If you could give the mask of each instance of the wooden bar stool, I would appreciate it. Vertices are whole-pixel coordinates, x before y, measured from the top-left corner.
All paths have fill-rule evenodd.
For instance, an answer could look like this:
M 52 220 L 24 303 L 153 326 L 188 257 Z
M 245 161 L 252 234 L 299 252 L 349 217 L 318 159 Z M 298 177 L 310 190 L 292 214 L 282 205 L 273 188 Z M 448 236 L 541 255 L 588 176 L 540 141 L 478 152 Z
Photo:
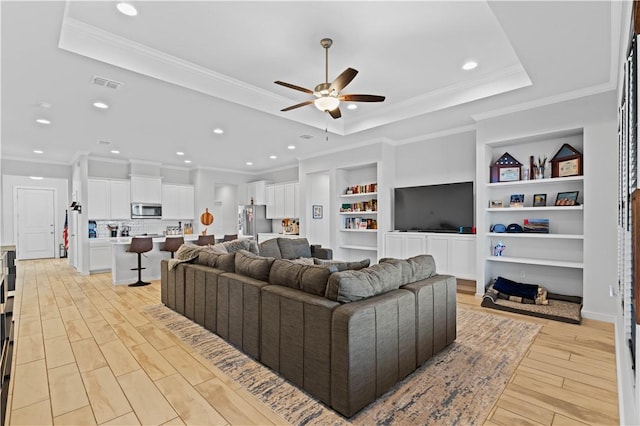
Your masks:
M 237 234 L 226 234 L 228 235 L 224 235 L 223 241 L 230 241 L 234 240 L 238 238 Z
M 141 264 L 141 255 L 152 250 L 153 246 L 152 237 L 133 237 L 130 246 L 126 252 L 137 253 L 138 259 L 138 268 L 131 268 L 131 270 L 138 270 L 138 281 L 128 286 L 143 286 L 148 285 L 151 283 L 142 281 L 141 276 L 141 271 L 147 268 L 143 268 Z
M 163 247 L 160 251 L 169 251 L 171 254 L 171 258 L 174 258 L 174 254 L 184 242 L 184 238 L 182 236 L 178 237 L 166 237 L 166 239 Z
M 215 243 L 215 236 L 213 235 L 199 235 L 196 244 L 200 246 L 209 245 L 214 245 Z

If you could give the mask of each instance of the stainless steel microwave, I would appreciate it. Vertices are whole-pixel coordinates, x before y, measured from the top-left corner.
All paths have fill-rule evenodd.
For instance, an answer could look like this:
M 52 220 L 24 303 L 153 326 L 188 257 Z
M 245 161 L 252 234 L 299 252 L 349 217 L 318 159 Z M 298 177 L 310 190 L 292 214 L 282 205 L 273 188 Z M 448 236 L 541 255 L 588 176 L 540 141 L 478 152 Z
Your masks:
M 134 219 L 157 218 L 160 219 L 162 216 L 162 206 L 158 204 L 132 203 L 131 204 L 131 218 Z

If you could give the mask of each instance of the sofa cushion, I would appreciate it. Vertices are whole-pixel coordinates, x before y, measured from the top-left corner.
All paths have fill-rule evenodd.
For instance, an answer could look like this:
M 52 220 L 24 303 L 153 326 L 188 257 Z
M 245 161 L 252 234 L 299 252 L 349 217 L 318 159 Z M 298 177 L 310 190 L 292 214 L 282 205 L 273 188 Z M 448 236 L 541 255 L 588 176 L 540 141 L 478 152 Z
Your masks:
M 384 258 L 379 261 L 379 263 L 389 263 L 397 265 L 401 268 L 401 285 L 403 285 L 429 278 L 430 277 L 436 275 L 435 261 L 431 255 L 420 255 L 404 260 L 405 259 L 388 258 Z
M 328 260 L 313 258 L 314 263 L 318 265 L 332 265 L 336 266 L 338 271 L 353 270 L 359 270 L 370 266 L 370 259 L 364 259 L 360 261 L 354 261 L 350 262 L 335 260 Z
M 367 268 L 355 271 L 351 270 L 333 273 L 329 278 L 325 295 L 329 299 L 344 303 L 356 301 L 391 291 L 400 288 L 402 272 L 399 265 L 392 263 L 380 263 Z
M 235 272 L 261 281 L 268 281 L 271 267 L 275 259 L 271 257 L 267 257 L 259 256 L 247 250 L 238 250 L 235 255 Z
M 298 238 L 294 239 L 284 238 L 277 238 L 277 239 L 282 259 L 294 259 L 302 257 L 311 257 L 311 251 L 308 240 L 305 238 Z
M 283 259 L 276 259 L 273 263 L 269 276 L 269 283 L 275 285 L 279 285 L 301 290 L 307 293 L 324 296 L 329 276 L 334 272 L 338 272 L 335 266 L 329 265 L 325 266 L 313 265 L 306 265 L 291 260 Z
M 259 251 L 257 243 L 255 240 L 247 238 L 243 238 L 230 241 L 219 243 L 219 245 L 223 246 L 229 253 L 236 252 L 240 250 L 246 250 L 252 252 L 250 253 L 259 254 Z
M 279 247 L 277 238 L 273 238 L 262 242 L 259 245 L 259 255 L 267 257 L 272 257 L 278 259 L 282 258 Z
M 208 266 L 214 268 L 220 269 L 226 272 L 235 272 L 235 253 L 220 253 L 214 252 L 210 250 L 200 250 L 198 257 L 195 261 L 195 263 L 202 265 Z

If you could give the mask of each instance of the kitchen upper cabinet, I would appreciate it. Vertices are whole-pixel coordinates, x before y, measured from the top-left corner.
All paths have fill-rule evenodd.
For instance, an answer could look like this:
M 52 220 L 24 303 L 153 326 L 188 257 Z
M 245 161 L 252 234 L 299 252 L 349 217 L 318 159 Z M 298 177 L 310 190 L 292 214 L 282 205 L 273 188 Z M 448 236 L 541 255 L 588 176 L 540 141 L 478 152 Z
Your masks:
M 110 186 L 108 180 L 104 180 L 88 179 L 88 219 L 111 219 L 110 212 Z
M 194 220 L 194 187 L 190 185 L 178 185 L 166 184 L 162 186 L 162 219 L 174 219 L 179 220 L 183 219 L 190 220 Z
M 295 183 L 289 183 L 284 185 L 284 217 L 288 218 L 292 218 L 296 217 L 295 214 L 296 197 L 295 196 Z
M 88 218 L 93 220 L 100 219 L 130 219 L 130 185 L 129 181 L 122 181 L 99 179 L 88 179 Z
M 247 197 L 246 204 L 267 205 L 266 194 L 266 189 L 268 182 L 266 181 L 255 181 L 247 184 Z
M 153 204 L 161 204 L 162 200 L 161 178 L 157 177 L 131 176 L 131 202 Z
M 284 185 L 275 185 L 274 190 L 274 218 L 285 218 L 285 190 Z
M 266 218 L 271 219 L 276 218 L 275 215 L 275 185 L 266 185 Z

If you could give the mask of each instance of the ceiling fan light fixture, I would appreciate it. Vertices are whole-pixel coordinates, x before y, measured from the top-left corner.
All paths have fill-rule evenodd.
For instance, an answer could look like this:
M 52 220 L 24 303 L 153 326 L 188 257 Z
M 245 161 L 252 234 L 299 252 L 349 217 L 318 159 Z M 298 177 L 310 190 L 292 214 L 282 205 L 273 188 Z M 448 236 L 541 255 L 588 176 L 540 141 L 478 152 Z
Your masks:
M 340 103 L 339 99 L 331 96 L 325 96 L 318 98 L 314 101 L 314 105 L 321 111 L 325 112 L 334 110 L 338 107 Z

